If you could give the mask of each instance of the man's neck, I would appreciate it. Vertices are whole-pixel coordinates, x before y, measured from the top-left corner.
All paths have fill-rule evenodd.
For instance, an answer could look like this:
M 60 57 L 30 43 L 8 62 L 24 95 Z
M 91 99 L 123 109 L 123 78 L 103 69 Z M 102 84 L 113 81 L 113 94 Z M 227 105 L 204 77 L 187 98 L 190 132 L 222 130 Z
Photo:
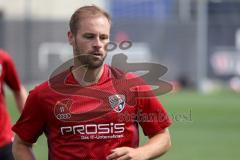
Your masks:
M 71 71 L 75 79 L 79 84 L 83 86 L 87 86 L 98 82 L 98 81 L 102 75 L 104 70 L 104 65 L 101 65 L 103 66 L 94 69 L 90 69 L 84 66 L 83 68 L 83 66 L 79 67 L 74 66 Z

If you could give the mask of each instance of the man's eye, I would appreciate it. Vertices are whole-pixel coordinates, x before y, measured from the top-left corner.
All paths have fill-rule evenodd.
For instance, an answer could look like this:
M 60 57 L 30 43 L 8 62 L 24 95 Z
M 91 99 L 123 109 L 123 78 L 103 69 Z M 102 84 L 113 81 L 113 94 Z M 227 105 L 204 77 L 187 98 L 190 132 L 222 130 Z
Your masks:
M 103 40 L 107 40 L 108 38 L 108 36 L 100 36 L 100 39 Z
M 93 39 L 94 37 L 94 35 L 87 34 L 87 35 L 82 36 L 87 39 Z

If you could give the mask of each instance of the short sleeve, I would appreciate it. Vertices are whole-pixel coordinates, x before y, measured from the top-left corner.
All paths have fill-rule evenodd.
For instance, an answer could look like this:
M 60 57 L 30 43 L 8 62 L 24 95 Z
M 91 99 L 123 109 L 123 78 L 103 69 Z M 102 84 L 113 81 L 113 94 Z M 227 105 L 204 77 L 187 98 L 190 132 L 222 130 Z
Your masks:
M 42 107 L 39 103 L 37 91 L 31 91 L 26 101 L 25 106 L 21 115 L 19 119 L 16 123 L 12 128 L 13 131 L 22 139 L 27 142 L 31 143 L 35 143 L 40 135 L 43 133 L 45 124 L 44 114 L 41 107 Z
M 158 99 L 154 94 L 150 93 L 151 96 L 147 97 L 142 97 L 137 99 L 138 112 L 138 116 L 137 118 L 138 122 L 141 126 L 145 135 L 148 136 L 150 136 L 156 134 L 160 132 L 171 125 L 172 123 L 172 121 L 168 114 L 166 110 L 162 105 Z M 145 89 L 143 90 L 150 90 L 152 89 L 148 86 L 149 87 L 144 86 Z
M 20 84 L 20 80 L 16 70 L 16 68 L 12 59 L 10 59 L 12 58 L 8 56 L 6 60 L 6 70 L 5 81 L 8 86 L 13 90 L 15 91 L 19 91 L 21 86 Z

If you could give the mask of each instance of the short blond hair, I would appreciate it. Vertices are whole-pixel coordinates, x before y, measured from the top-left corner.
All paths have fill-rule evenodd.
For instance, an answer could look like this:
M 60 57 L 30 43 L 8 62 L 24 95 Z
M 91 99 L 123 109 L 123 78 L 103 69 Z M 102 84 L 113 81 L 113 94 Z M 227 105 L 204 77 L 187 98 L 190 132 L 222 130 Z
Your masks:
M 76 10 L 71 17 L 69 24 L 70 30 L 74 35 L 76 35 L 79 28 L 79 26 L 78 25 L 81 20 L 88 17 L 92 17 L 103 16 L 107 18 L 110 24 L 111 24 L 111 18 L 109 14 L 104 10 L 94 5 L 90 5 L 92 6 L 87 6 L 81 7 Z

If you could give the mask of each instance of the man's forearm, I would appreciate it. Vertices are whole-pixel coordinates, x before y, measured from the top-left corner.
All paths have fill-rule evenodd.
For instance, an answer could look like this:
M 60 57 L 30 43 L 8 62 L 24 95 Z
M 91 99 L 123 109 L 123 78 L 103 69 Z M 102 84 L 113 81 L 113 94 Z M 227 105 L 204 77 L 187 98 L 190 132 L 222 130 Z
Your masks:
M 16 135 L 13 143 L 13 147 L 12 150 L 15 160 L 35 160 L 35 159 L 32 149 L 32 145 L 30 144 L 28 144 L 24 142 Z
M 124 147 L 119 147 L 112 150 L 110 154 L 105 158 L 108 160 L 115 160 L 119 158 L 119 159 L 126 160 L 147 160 L 155 158 L 160 156 L 167 152 L 171 145 L 170 135 L 167 128 L 165 130 L 151 137 L 150 138 L 148 142 L 144 145 L 138 148 Z
M 27 98 L 27 93 L 24 87 L 22 85 L 20 91 L 16 92 L 14 92 L 14 95 L 16 102 L 17 107 L 20 113 L 21 113 L 24 107 L 25 102 Z
M 170 135 L 168 129 L 166 129 L 161 133 L 157 134 L 151 137 L 150 138 L 146 144 L 138 148 L 141 151 L 146 155 L 147 159 L 150 159 L 158 157 L 162 155 L 168 151 L 170 149 L 171 145 L 171 140 Z

